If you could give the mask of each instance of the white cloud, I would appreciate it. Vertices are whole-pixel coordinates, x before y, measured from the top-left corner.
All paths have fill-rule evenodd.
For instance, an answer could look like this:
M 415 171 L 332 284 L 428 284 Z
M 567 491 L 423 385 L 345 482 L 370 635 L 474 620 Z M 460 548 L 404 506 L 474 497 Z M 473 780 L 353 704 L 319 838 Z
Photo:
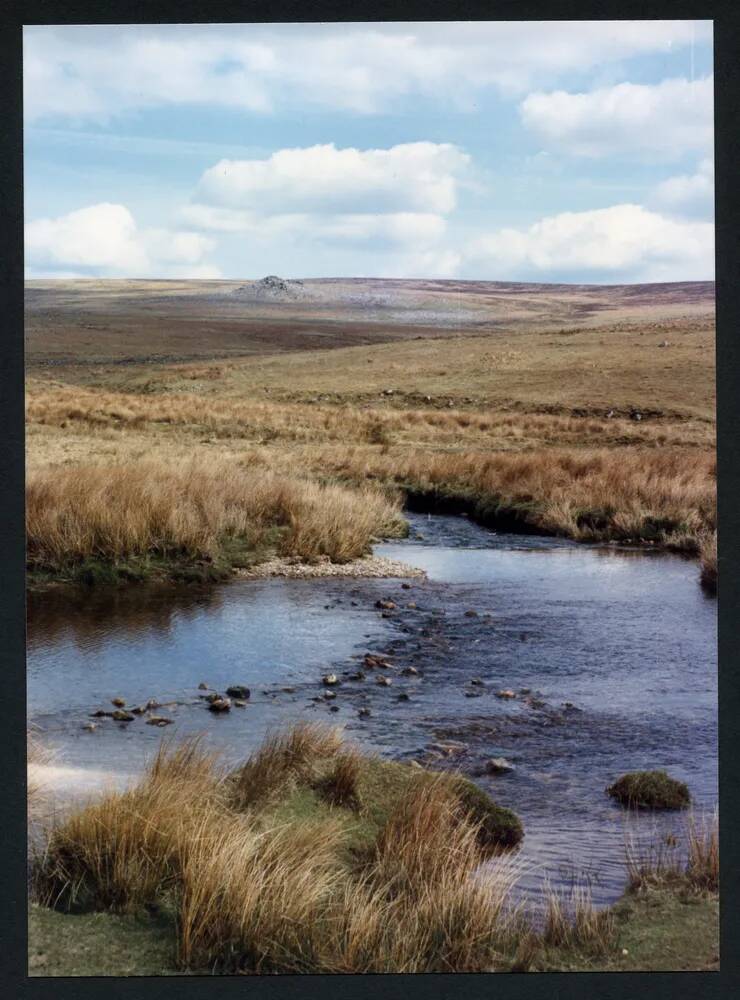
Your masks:
M 205 231 L 248 234 L 253 241 L 285 240 L 330 244 L 340 247 L 414 247 L 424 252 L 436 247 L 446 232 L 446 217 L 456 206 L 457 188 L 468 167 L 470 157 L 452 145 L 421 142 L 380 149 L 338 149 L 332 144 L 281 150 L 264 159 L 232 161 L 223 160 L 203 173 L 190 205 L 183 206 L 178 215 L 183 224 Z
M 130 211 L 121 204 L 99 203 L 56 218 L 44 218 L 27 222 L 25 229 L 25 247 L 29 273 L 61 276 L 66 273 L 81 273 L 104 277 L 219 277 L 218 270 L 205 262 L 203 258 L 213 247 L 213 241 L 197 233 L 150 228 L 139 229 Z
M 472 242 L 466 256 L 478 275 L 485 269 L 492 278 L 505 275 L 527 276 L 582 275 L 613 280 L 645 281 L 706 280 L 713 278 L 714 258 L 714 228 L 711 223 L 671 219 L 634 204 L 623 204 L 591 211 L 562 213 L 544 218 L 525 229 L 502 229 Z
M 531 93 L 519 106 L 522 123 L 543 141 L 574 155 L 593 157 L 639 153 L 667 159 L 679 157 L 688 150 L 710 150 L 713 136 L 713 78 L 709 76 L 693 81 L 680 78 L 666 80 L 654 85 L 625 83 L 584 93 L 570 93 L 563 91 Z
M 266 159 L 244 160 L 223 160 L 203 173 L 194 197 L 196 203 L 256 212 L 262 215 L 315 211 L 340 213 L 412 211 L 448 213 L 455 207 L 458 178 L 469 164 L 469 157 L 451 144 L 418 142 L 397 145 L 387 149 L 337 149 L 334 144 L 279 150 Z
M 706 158 L 700 162 L 695 173 L 691 175 L 680 175 L 669 178 L 659 184 L 654 191 L 652 200 L 658 205 L 669 211 L 686 215 L 712 215 L 714 206 L 714 164 L 712 158 Z
M 407 95 L 420 95 L 473 110 L 477 93 L 492 86 L 509 95 L 552 84 L 562 73 L 584 73 L 595 67 L 645 53 L 668 53 L 711 38 L 711 22 L 671 21 L 488 22 L 268 25 L 203 25 L 33 26 L 24 28 L 24 99 L 27 118 L 105 119 L 137 109 L 174 104 L 207 104 L 263 113 L 286 107 L 318 107 L 366 113 L 383 111 Z

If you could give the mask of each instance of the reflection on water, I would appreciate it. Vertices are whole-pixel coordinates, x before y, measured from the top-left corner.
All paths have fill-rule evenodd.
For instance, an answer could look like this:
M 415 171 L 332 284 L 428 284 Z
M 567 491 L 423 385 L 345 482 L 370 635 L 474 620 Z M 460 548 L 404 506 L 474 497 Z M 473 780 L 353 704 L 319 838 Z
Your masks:
M 134 771 L 162 737 L 161 731 L 138 720 L 128 725 L 105 720 L 93 734 L 82 729 L 89 712 L 119 694 L 132 704 L 151 698 L 175 702 L 166 711 L 175 721 L 165 734 L 201 732 L 233 761 L 249 752 L 269 728 L 303 716 L 342 724 L 360 744 L 400 759 L 419 757 L 432 743 L 447 739 L 465 744 L 459 757 L 438 765 L 456 764 L 523 817 L 526 833 L 521 859 L 533 870 L 524 880 L 524 890 L 535 887 L 545 872 L 555 884 L 569 884 L 575 871 L 591 880 L 596 902 L 614 900 L 624 885 L 624 816 L 604 793 L 605 786 L 626 770 L 661 767 L 688 783 L 698 810 L 713 808 L 717 798 L 716 605 L 698 586 L 696 565 L 673 556 L 627 553 L 539 537 L 495 535 L 462 518 L 411 515 L 411 538 L 376 550 L 426 569 L 429 579 L 404 586 L 400 580 L 266 580 L 235 583 L 206 594 L 132 591 L 109 598 L 93 593 L 73 602 L 47 594 L 29 603 L 28 695 L 30 716 L 62 751 L 65 766 Z M 249 706 L 218 718 L 208 713 L 197 686 L 201 680 L 220 689 L 237 682 L 253 689 Z M 390 688 L 348 678 L 367 649 L 388 651 L 397 667 Z M 487 758 L 508 757 L 515 770 L 504 776 L 477 775 Z M 343 680 L 334 702 L 322 701 L 321 675 L 331 669 Z M 641 817 L 637 825 L 681 826 L 682 819 Z M 391 596 L 399 608 L 383 619 L 374 602 Z M 495 697 L 501 687 L 518 693 L 511 701 Z M 404 676 L 403 666 L 414 666 L 420 674 Z M 359 708 L 370 708 L 371 716 L 358 718 Z

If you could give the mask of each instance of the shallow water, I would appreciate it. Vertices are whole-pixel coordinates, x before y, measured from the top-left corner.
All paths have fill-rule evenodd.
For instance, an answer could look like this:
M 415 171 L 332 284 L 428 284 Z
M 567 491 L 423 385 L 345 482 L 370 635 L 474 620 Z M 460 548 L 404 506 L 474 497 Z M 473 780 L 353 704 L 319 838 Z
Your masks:
M 554 885 L 568 885 L 574 877 L 589 880 L 595 902 L 606 903 L 617 897 L 624 886 L 624 813 L 603 794 L 606 785 L 625 770 L 661 767 L 688 783 L 697 809 L 713 809 L 717 798 L 716 605 L 698 586 L 696 565 L 677 557 L 580 546 L 563 540 L 494 534 L 462 518 L 410 515 L 410 539 L 377 547 L 376 551 L 426 569 L 428 581 L 340 580 L 269 580 L 234 583 L 208 593 L 137 590 L 113 597 L 97 594 L 74 601 L 49 595 L 32 599 L 29 608 L 28 691 L 30 718 L 60 751 L 65 765 L 115 773 L 136 771 L 164 735 L 202 732 L 232 760 L 243 758 L 271 727 L 301 716 L 340 723 L 363 745 L 399 759 L 421 757 L 436 740 L 457 740 L 466 747 L 459 756 L 439 761 L 437 766 L 459 766 L 522 816 L 526 833 L 520 859 L 530 870 L 521 883 L 525 892 L 534 889 L 546 875 Z M 176 721 L 166 729 L 105 719 L 93 734 L 82 729 L 89 713 L 119 695 L 131 705 L 152 698 L 178 703 L 162 711 Z M 207 710 L 196 685 L 202 680 L 220 689 L 241 682 L 253 690 L 248 707 L 217 718 Z M 389 652 L 396 668 L 391 687 L 379 687 L 370 671 L 363 682 L 348 679 L 367 650 Z M 516 769 L 503 776 L 476 776 L 481 765 L 492 756 L 505 756 Z M 682 818 L 637 818 L 637 836 L 646 836 L 655 826 L 681 829 Z M 321 676 L 331 669 L 343 679 L 334 702 L 323 702 Z M 399 606 L 383 617 L 374 605 L 378 597 L 391 597 Z M 504 701 L 494 695 L 502 687 L 516 691 L 518 698 Z M 420 671 L 419 677 L 403 677 L 399 668 L 412 664 Z M 530 688 L 538 700 L 529 705 L 519 689 Z M 357 717 L 362 706 L 372 709 L 370 718 Z

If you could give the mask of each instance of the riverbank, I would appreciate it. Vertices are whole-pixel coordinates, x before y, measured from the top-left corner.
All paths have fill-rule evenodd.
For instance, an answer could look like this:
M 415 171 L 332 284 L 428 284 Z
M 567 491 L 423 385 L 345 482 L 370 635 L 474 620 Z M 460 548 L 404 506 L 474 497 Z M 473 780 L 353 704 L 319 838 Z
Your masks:
M 401 506 L 466 514 L 497 530 L 553 534 L 581 541 L 638 545 L 702 556 L 704 584 L 716 588 L 716 512 L 713 327 L 710 316 L 656 326 L 654 322 L 552 332 L 467 332 L 389 343 L 262 355 L 255 359 L 228 357 L 204 367 L 186 363 L 66 364 L 49 371 L 34 369 L 26 384 L 29 578 L 34 587 L 57 579 L 124 583 L 149 579 L 212 581 L 277 559 L 296 558 L 308 567 L 326 558 L 340 566 L 367 555 L 373 538 L 392 537 L 402 529 Z
M 303 725 L 266 741 L 244 766 L 225 771 L 196 743 L 161 749 L 144 777 L 126 792 L 109 792 L 56 824 L 33 870 L 34 903 L 29 916 L 29 962 L 31 975 L 306 972 L 520 971 L 626 969 L 707 969 L 716 965 L 718 864 L 715 825 L 692 829 L 687 868 L 633 858 L 632 886 L 615 908 L 596 912 L 585 895 L 546 897 L 544 923 L 533 924 L 511 897 L 518 869 L 506 852 L 522 835 L 518 818 L 464 778 L 372 758 L 343 743 L 335 731 Z M 56 913 L 45 908 L 54 899 Z

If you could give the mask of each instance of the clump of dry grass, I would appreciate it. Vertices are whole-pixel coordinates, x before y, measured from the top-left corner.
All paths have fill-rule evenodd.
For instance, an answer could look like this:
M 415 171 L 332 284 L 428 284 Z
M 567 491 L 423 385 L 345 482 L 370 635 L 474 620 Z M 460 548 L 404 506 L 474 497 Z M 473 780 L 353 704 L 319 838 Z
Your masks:
M 318 784 L 318 790 L 322 796 L 328 803 L 357 811 L 361 806 L 361 802 L 358 785 L 359 781 L 360 759 L 355 752 L 346 750 L 338 754 L 332 768 L 323 780 Z
M 47 789 L 39 774 L 39 769 L 51 763 L 54 758 L 54 752 L 43 744 L 36 729 L 32 727 L 27 731 L 27 794 L 28 814 L 30 819 L 37 817 L 43 803 Z
M 325 912 L 342 874 L 335 859 L 343 834 L 339 823 L 296 823 L 260 831 L 242 817 L 233 817 L 216 829 L 209 823 L 193 840 L 183 862 L 179 920 L 179 961 L 184 965 L 213 965 L 259 972 L 305 972 L 321 970 L 329 936 Z
M 719 888 L 720 869 L 719 862 L 719 829 L 718 814 L 715 810 L 711 817 L 704 816 L 699 820 L 691 816 L 688 829 L 688 859 L 686 874 L 689 882 L 694 888 L 711 892 L 717 892 Z
M 341 730 L 316 724 L 300 722 L 288 730 L 275 732 L 267 737 L 259 748 L 232 777 L 231 790 L 232 801 L 236 808 L 247 808 L 284 792 L 288 784 L 301 780 L 308 781 L 319 776 L 319 765 L 339 756 L 342 746 Z
M 175 883 L 183 853 L 203 815 L 217 826 L 221 810 L 222 780 L 217 770 L 214 756 L 203 750 L 196 740 L 176 748 L 163 743 L 150 768 L 137 786 L 123 792 L 109 792 L 52 828 L 43 855 L 35 863 L 35 891 L 38 899 L 48 905 L 66 908 L 107 908 L 125 910 L 151 901 Z
M 221 556 L 224 544 L 231 540 L 251 550 L 266 542 L 272 531 L 279 531 L 279 552 L 309 560 L 325 557 L 341 563 L 366 553 L 373 537 L 400 532 L 402 523 L 397 504 L 371 487 L 357 491 L 245 469 L 236 464 L 216 460 L 192 461 L 184 464 L 144 461 L 108 466 L 85 466 L 31 471 L 26 486 L 27 553 L 30 567 L 59 567 L 91 558 L 111 562 L 137 556 L 213 561 Z
M 607 909 L 598 910 L 593 907 L 589 888 L 585 883 L 575 884 L 568 896 L 551 890 L 547 890 L 544 928 L 542 934 L 542 941 L 547 946 L 571 949 L 586 949 L 590 951 L 605 952 L 613 942 L 616 930 L 613 912 Z
M 702 816 L 699 820 L 693 815 L 689 817 L 682 832 L 660 835 L 652 834 L 647 841 L 640 841 L 631 830 L 626 831 L 626 857 L 630 887 L 635 891 L 675 884 L 694 892 L 717 892 L 719 885 L 719 830 L 718 815 L 716 811 L 710 817 Z
M 711 593 L 717 593 L 718 578 L 717 533 L 716 531 L 702 535 L 699 544 L 700 566 L 700 579 L 703 586 Z
M 460 815 L 459 800 L 443 776 L 416 775 L 383 826 L 373 848 L 356 855 L 346 849 L 353 828 L 337 809 L 311 818 L 271 819 L 272 781 L 284 789 L 295 773 L 312 776 L 321 763 L 343 795 L 356 785 L 350 751 L 342 749 L 337 731 L 303 726 L 273 737 L 235 776 L 224 778 L 214 759 L 195 742 L 162 749 L 137 787 L 105 796 L 52 828 L 44 855 L 37 860 L 36 895 L 45 903 L 66 909 L 89 907 L 127 910 L 167 897 L 176 906 L 179 961 L 182 965 L 257 972 L 360 972 L 477 971 L 495 966 L 500 948 L 509 947 L 513 922 L 507 905 L 514 871 L 503 863 L 489 878 L 474 877 L 483 859 L 475 824 Z M 250 804 L 236 794 L 243 785 Z

